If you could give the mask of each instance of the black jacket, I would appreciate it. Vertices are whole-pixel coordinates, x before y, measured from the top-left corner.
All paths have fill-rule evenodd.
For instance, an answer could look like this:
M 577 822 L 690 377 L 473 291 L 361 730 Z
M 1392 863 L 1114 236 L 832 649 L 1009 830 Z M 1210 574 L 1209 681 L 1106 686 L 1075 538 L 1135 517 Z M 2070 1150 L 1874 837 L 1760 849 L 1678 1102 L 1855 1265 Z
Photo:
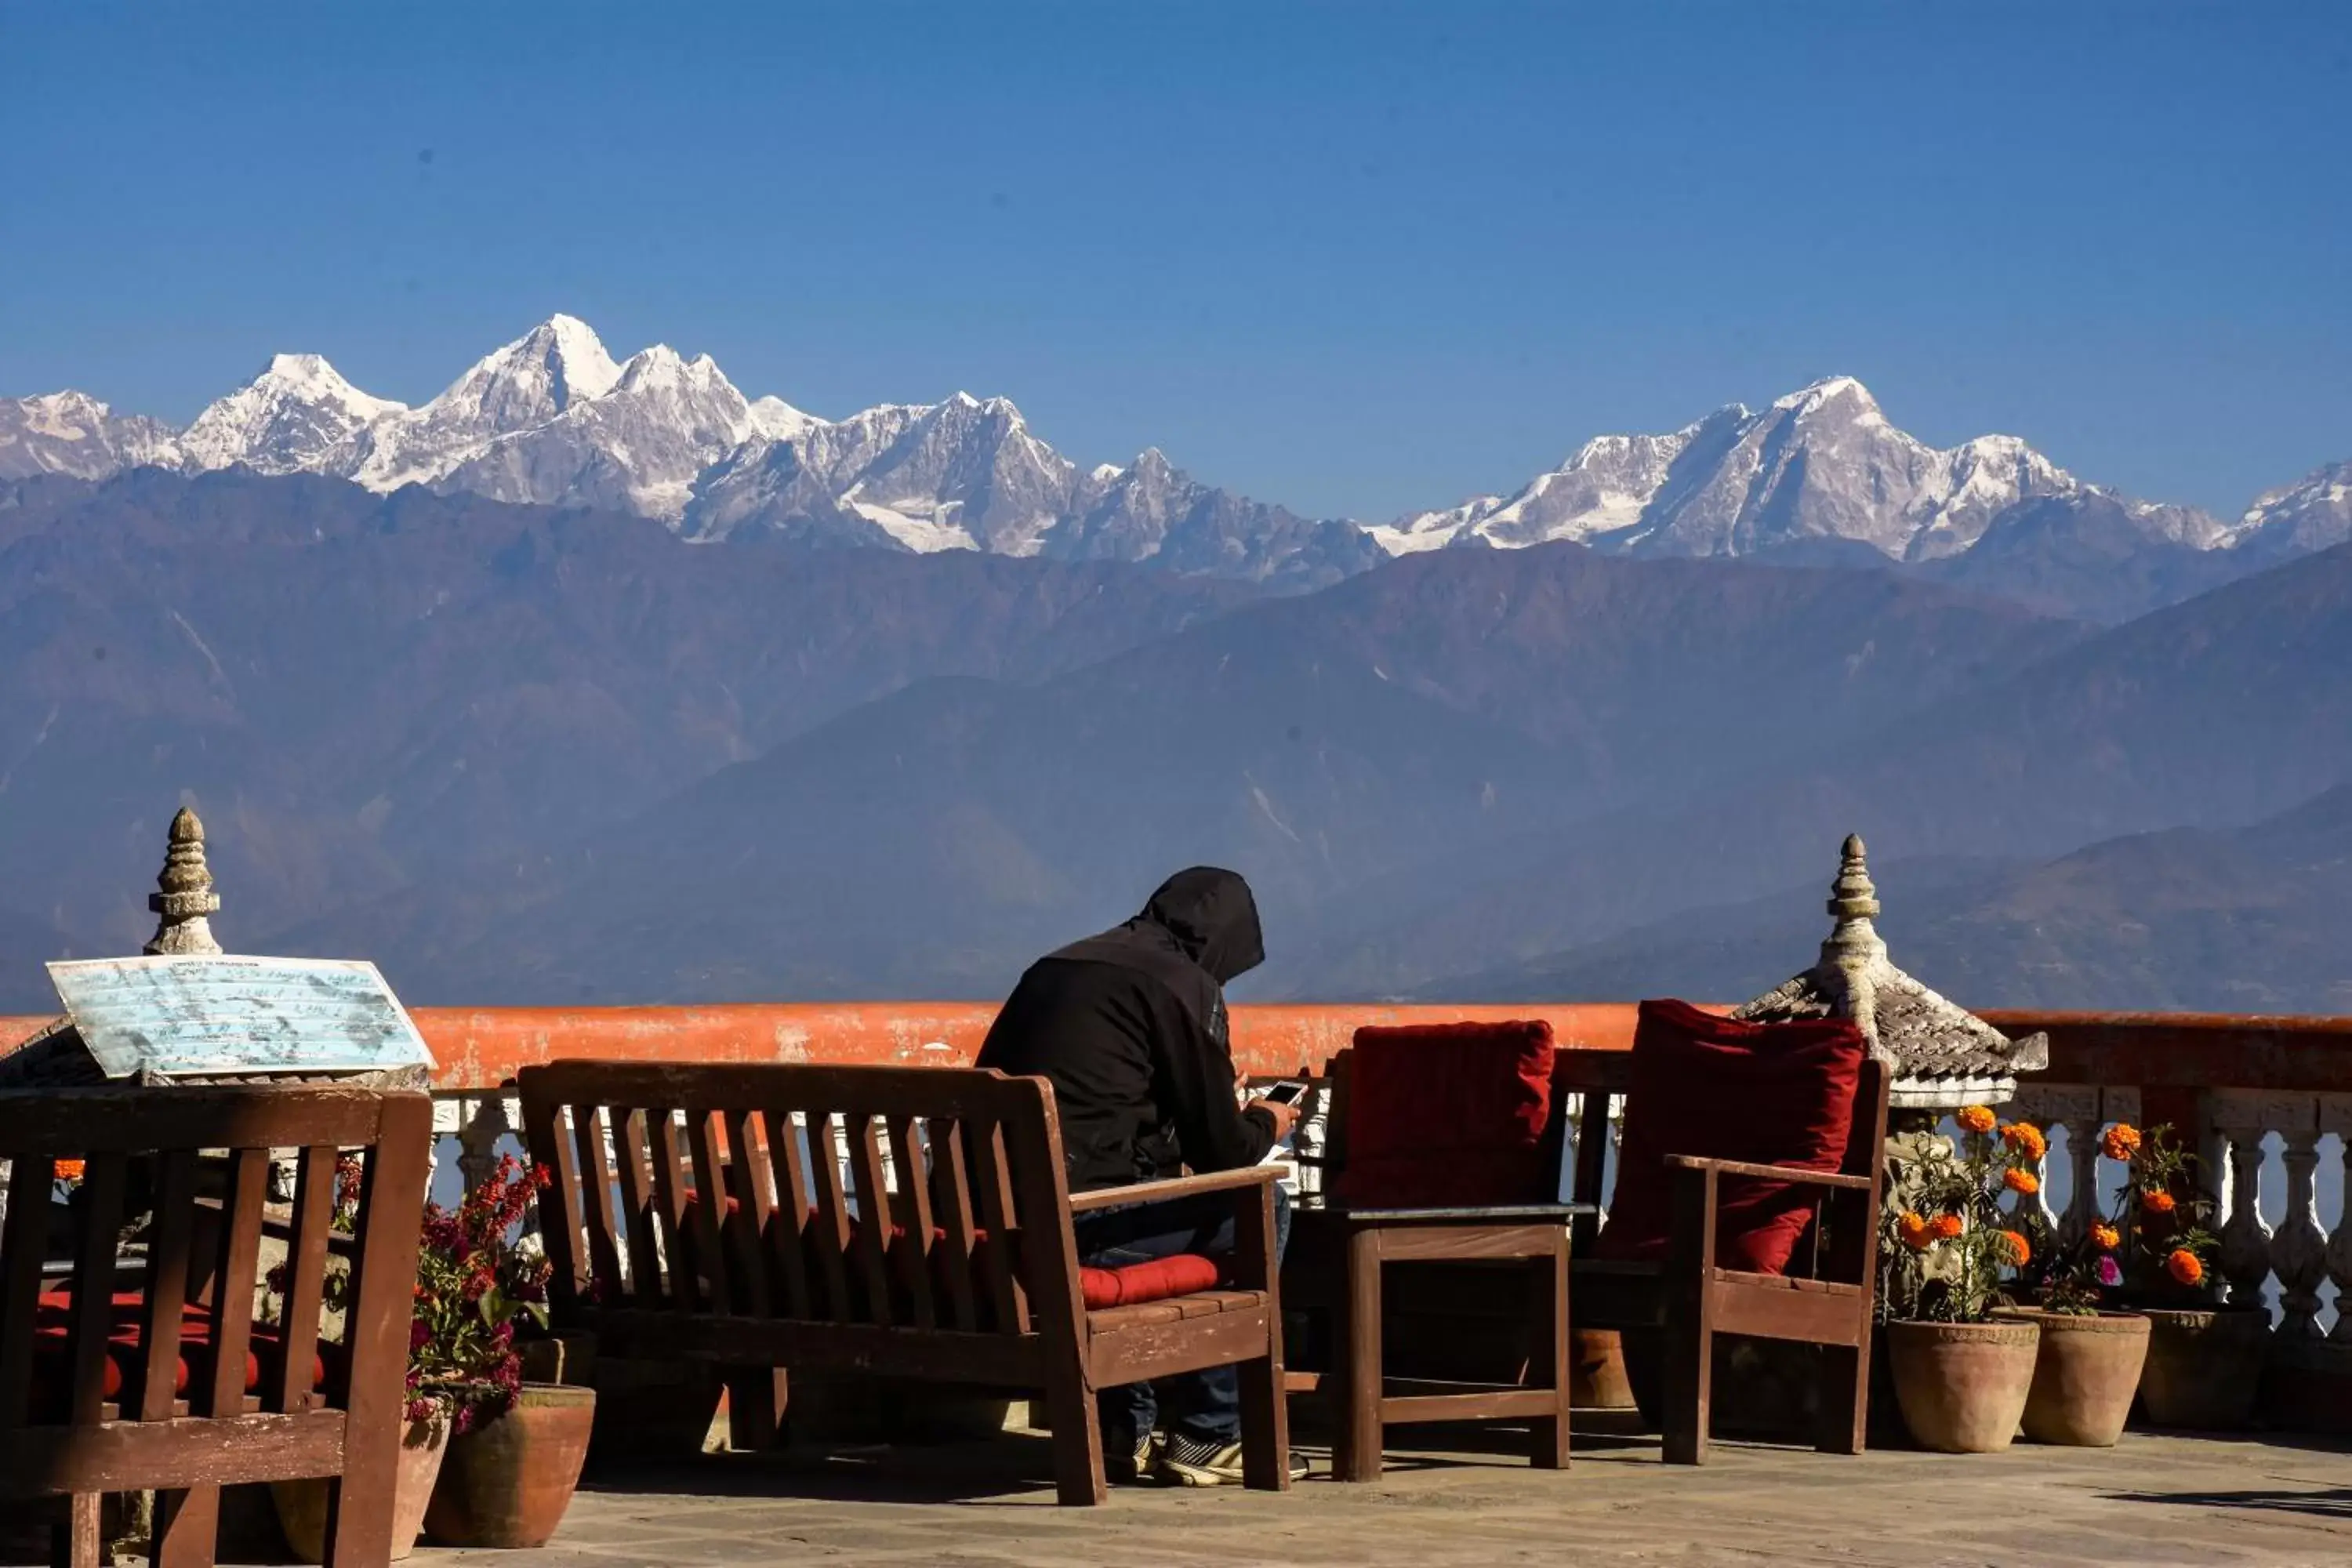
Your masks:
M 1196 867 L 1174 876 L 1154 894 L 1143 912 L 1125 924 L 1049 954 L 1031 966 L 1000 1012 L 976 1059 L 979 1066 L 1049 1079 L 1054 1088 L 1072 1191 L 1090 1190 L 1173 1175 L 1183 1163 L 1202 1172 L 1249 1166 L 1263 1159 L 1274 1142 L 1272 1118 L 1237 1108 L 1222 985 L 1262 963 L 1264 955 L 1258 915 L 1246 882 L 1233 871 Z

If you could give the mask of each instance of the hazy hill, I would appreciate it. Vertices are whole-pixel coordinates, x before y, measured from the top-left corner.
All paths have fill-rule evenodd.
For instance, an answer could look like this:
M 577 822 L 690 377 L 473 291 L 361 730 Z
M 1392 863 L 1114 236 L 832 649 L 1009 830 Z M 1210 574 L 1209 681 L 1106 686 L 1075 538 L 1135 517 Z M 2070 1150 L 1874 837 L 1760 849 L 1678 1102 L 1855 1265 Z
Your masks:
M 2224 830 L 2179 828 L 2105 841 L 2041 865 L 2007 867 L 1983 862 L 1898 862 L 1873 868 L 1886 910 L 1878 922 L 1898 961 L 1940 989 L 1978 1006 L 2343 1014 L 2352 1009 L 2352 787 L 2347 785 L 2251 827 Z M 1742 905 L 1690 910 L 1569 952 L 1441 982 L 1423 992 L 1431 1000 L 1621 999 L 1673 993 L 1732 1001 L 1752 995 L 1808 962 L 1825 929 L 1823 879 Z
M 230 906 L 224 931 L 247 941 L 300 916 L 401 885 L 426 866 L 581 853 L 581 836 L 860 702 L 945 671 L 1034 680 L 1163 634 L 1250 598 L 1247 587 L 1117 565 L 860 552 L 803 553 L 758 542 L 689 548 L 643 519 L 514 506 L 409 489 L 383 498 L 334 479 L 224 473 L 190 479 L 146 469 L 94 487 L 51 479 L 0 491 L 0 882 L 19 907 L 61 910 L 72 928 L 120 943 L 138 937 L 169 814 L 187 791 L 207 816 Z
M 1317 943 L 1388 905 L 1389 889 L 1455 889 L 1481 857 L 1628 799 L 1673 799 L 1738 776 L 1752 758 L 1859 734 L 1929 694 L 1965 689 L 2078 637 L 2074 627 L 1881 574 L 1780 571 L 1733 563 L 1613 560 L 1565 545 L 1516 556 L 1452 551 L 1400 563 L 1315 595 L 1261 604 L 1034 686 L 962 680 L 928 683 L 857 710 L 597 835 L 579 857 L 518 882 L 511 866 L 490 867 L 286 935 L 293 945 L 378 952 L 415 995 L 545 998 L 990 994 L 1042 947 L 1126 915 L 1164 872 L 1201 858 L 1238 866 L 1259 887 L 1275 956 L 1260 986 L 1281 986 Z
M 2352 775 L 2352 547 L 2340 547 L 2221 589 L 2060 651 L 2011 676 L 1854 738 L 1822 737 L 1812 757 L 1792 766 L 1764 768 L 1679 805 L 1633 809 L 1529 836 L 1479 865 L 1465 865 L 1451 887 L 1391 888 L 1377 922 L 1322 948 L 1302 965 L 1301 987 L 1340 994 L 1412 988 L 1574 949 L 1684 910 L 1761 898 L 1818 879 L 1844 831 L 1860 831 L 1889 859 L 1955 857 L 2039 861 L 2105 838 L 2174 826 L 2227 826 L 2281 811 Z

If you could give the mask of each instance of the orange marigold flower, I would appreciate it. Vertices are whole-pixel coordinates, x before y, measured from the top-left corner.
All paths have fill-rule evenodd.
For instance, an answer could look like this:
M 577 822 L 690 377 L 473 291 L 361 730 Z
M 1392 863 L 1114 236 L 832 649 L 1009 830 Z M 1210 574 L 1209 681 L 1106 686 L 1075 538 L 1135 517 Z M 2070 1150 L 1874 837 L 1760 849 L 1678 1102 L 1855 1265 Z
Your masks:
M 2030 1246 L 2025 1236 L 2016 1230 L 2003 1230 L 1998 1234 L 2007 1254 L 2007 1261 L 2013 1266 L 2021 1267 L 2030 1260 L 2032 1255 Z
M 2011 1191 L 2025 1195 L 2032 1195 L 2039 1191 L 2039 1180 L 2032 1172 L 2020 1168 L 2011 1167 L 2003 1173 L 2003 1183 Z
M 1980 1134 L 1993 1132 L 1999 1120 L 1989 1106 L 1976 1105 L 1964 1108 L 1957 1113 L 1957 1122 L 1967 1132 Z
M 54 1162 L 56 1179 L 69 1182 L 78 1182 L 84 1178 L 86 1168 L 85 1161 L 79 1159 L 60 1159 Z
M 2104 1250 L 2112 1251 L 2119 1246 L 2121 1237 L 2117 1230 L 2111 1226 L 2102 1223 L 2092 1225 L 2089 1234 L 2094 1245 Z
M 2142 1140 L 2140 1132 L 2128 1123 L 2118 1122 L 2105 1131 L 2102 1142 L 2102 1152 L 2110 1160 L 2126 1163 L 2140 1150 Z
M 2173 1279 L 2184 1286 L 2196 1286 L 2204 1279 L 2204 1268 L 2194 1253 L 2186 1248 L 2178 1248 L 2171 1252 L 2166 1259 L 2166 1270 Z
M 2006 1146 L 2015 1152 L 2031 1159 L 2040 1159 L 2047 1152 L 2046 1138 L 2035 1125 L 2026 1122 L 2015 1122 L 2000 1128 L 2000 1135 Z
M 2151 1188 L 2142 1194 L 2142 1204 L 2148 1211 L 2158 1214 L 2168 1214 L 2174 1211 L 2178 1202 L 2170 1192 L 2163 1188 Z
M 1958 1215 L 1946 1214 L 1937 1216 L 1929 1223 L 1930 1232 L 1936 1239 L 1947 1240 L 1958 1237 L 1964 1230 L 1964 1223 Z
M 1930 1222 L 1916 1213 L 1907 1211 L 1899 1216 L 1897 1223 L 1897 1232 L 1902 1243 L 1915 1250 L 1924 1250 L 1934 1239 Z

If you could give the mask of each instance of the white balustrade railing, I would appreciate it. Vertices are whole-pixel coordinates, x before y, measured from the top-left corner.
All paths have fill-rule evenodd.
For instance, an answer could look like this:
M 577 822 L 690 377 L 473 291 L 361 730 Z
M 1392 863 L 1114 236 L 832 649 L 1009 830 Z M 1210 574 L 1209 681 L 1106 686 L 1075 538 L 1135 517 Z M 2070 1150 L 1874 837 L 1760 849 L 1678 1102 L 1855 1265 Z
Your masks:
M 2176 1131 L 2199 1152 L 2209 1185 L 2217 1187 L 2218 1274 L 2231 1301 L 2273 1301 L 2283 1336 L 2352 1343 L 2352 1314 L 2334 1308 L 2352 1289 L 2352 1225 L 2345 1221 L 2347 1134 L 2352 1134 L 2352 1095 L 2223 1089 L 2200 1095 L 2200 1126 Z M 2143 1125 L 2141 1094 L 2135 1088 L 2027 1081 L 2001 1113 L 2037 1123 L 2051 1136 L 2040 1192 L 2031 1198 L 2063 1237 L 2077 1237 L 2105 1208 L 2123 1174 L 2098 1152 L 2105 1129 L 2117 1121 Z M 457 1091 L 436 1094 L 434 1194 L 443 1202 L 493 1173 L 501 1152 L 521 1152 L 520 1105 L 511 1094 Z M 1296 1152 L 1318 1157 L 1329 1146 L 1328 1107 L 1318 1091 L 1304 1108 Z M 1298 1172 L 1301 1202 L 1313 1207 L 1320 1199 L 1321 1171 L 1310 1162 Z
M 2212 1227 L 2218 1241 L 2217 1291 L 2233 1302 L 2273 1302 L 2282 1336 L 2352 1343 L 2352 1314 L 2330 1308 L 2326 1288 L 2332 1282 L 2337 1304 L 2352 1290 L 2352 1226 L 2345 1222 L 2347 1132 L 2352 1132 L 2352 1095 L 2221 1089 L 2200 1094 L 2200 1125 L 2175 1131 L 2199 1156 L 2202 1178 L 2218 1206 Z M 2136 1089 L 2027 1081 L 2003 1115 L 2037 1123 L 2066 1150 L 2064 1200 L 2053 1206 L 2050 1159 L 2044 1159 L 2042 1191 L 2033 1198 L 2065 1237 L 2076 1237 L 2103 1212 L 2124 1174 L 2098 1152 L 2103 1133 L 2116 1121 L 2143 1125 L 2139 1093 Z M 2278 1217 L 2274 1225 L 2263 1214 L 2266 1199 Z

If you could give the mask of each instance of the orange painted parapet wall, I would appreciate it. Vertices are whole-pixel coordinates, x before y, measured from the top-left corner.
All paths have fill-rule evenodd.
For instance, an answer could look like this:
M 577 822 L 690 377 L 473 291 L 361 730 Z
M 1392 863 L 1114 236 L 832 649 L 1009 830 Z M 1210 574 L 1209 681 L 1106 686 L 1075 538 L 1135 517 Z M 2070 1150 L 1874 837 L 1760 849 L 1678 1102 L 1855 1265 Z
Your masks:
M 877 1065 L 959 1065 L 971 1061 L 995 1016 L 996 1004 L 878 1002 L 562 1008 L 415 1008 L 411 1014 L 436 1058 L 436 1087 L 454 1090 L 493 1087 L 510 1079 L 519 1068 L 567 1057 L 668 1062 L 817 1062 Z M 1252 1072 L 1279 1074 L 1325 1063 L 1361 1026 L 1545 1017 L 1565 1044 L 1617 1048 L 1630 1045 L 1635 1013 L 1631 1004 L 1500 1006 L 1337 1005 L 1234 1006 L 1230 1023 L 1236 1061 Z M 48 1020 L 0 1016 L 0 1052 L 11 1049 Z
M 877 1002 L 578 1008 L 418 1008 L 413 1015 L 439 1063 L 436 1084 L 448 1091 L 496 1087 L 524 1066 L 570 1057 L 680 1062 L 826 1062 L 854 1064 L 957 1065 L 972 1058 L 993 1016 L 994 1004 Z M 2048 1081 L 2191 1089 L 2215 1087 L 2352 1093 L 2352 1018 L 2170 1014 L 2003 1012 L 1985 1016 L 2012 1036 L 2044 1029 L 2053 1037 Z M 1547 1017 L 1563 1044 L 1612 1049 L 1629 1047 L 1636 1012 L 1633 1004 L 1586 1004 L 1455 1006 L 1328 1004 L 1235 1006 L 1231 1019 L 1236 1059 L 1252 1072 L 1279 1074 L 1321 1065 L 1363 1025 Z M 41 1017 L 0 1017 L 0 1053 L 11 1048 L 47 1022 Z

